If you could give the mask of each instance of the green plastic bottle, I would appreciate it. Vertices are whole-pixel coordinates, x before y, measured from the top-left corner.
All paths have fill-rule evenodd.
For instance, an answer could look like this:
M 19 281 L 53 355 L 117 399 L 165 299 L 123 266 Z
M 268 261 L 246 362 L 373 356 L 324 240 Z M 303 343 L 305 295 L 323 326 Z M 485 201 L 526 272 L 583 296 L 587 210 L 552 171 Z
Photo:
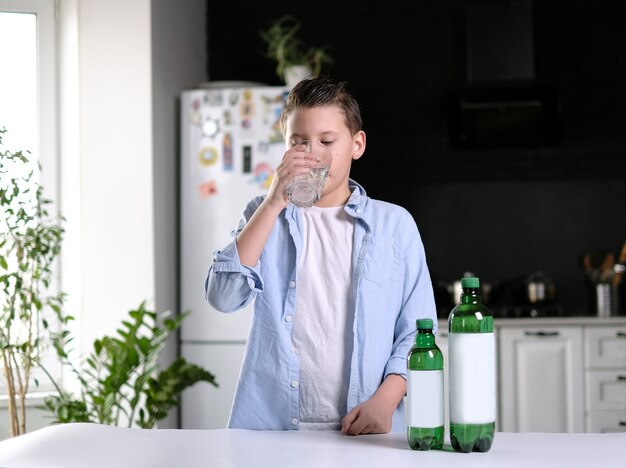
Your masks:
M 461 452 L 488 452 L 494 439 L 496 413 L 496 381 L 495 344 L 492 312 L 482 302 L 479 277 L 466 277 L 461 280 L 462 291 L 460 304 L 453 308 L 449 316 L 449 382 L 450 438 L 454 450 Z
M 444 433 L 443 375 L 443 354 L 437 346 L 433 332 L 433 319 L 417 319 L 417 332 L 414 345 L 409 353 L 407 361 L 408 368 L 407 377 L 407 438 L 410 447 L 415 450 L 441 449 L 443 445 Z

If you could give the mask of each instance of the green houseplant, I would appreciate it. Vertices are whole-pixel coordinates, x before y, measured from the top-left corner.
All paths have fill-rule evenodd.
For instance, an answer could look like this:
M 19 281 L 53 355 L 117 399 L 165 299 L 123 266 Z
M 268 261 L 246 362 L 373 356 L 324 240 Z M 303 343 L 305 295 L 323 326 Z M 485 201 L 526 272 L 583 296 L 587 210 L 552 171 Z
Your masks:
M 28 152 L 0 151 L 0 350 L 7 396 L 10 431 L 12 436 L 26 433 L 26 399 L 30 386 L 39 384 L 32 376 L 32 371 L 41 364 L 40 360 L 46 344 L 42 333 L 49 323 L 46 317 L 54 311 L 60 312 L 63 301 L 63 293 L 53 294 L 53 264 L 60 251 L 63 234 L 60 218 L 50 218 L 48 211 L 50 201 L 44 198 L 42 186 L 35 182 L 36 175 L 34 163 L 30 160 Z M 6 131 L 3 127 L 0 131 L 0 148 Z
M 179 356 L 168 368 L 160 369 L 157 360 L 169 334 L 179 328 L 188 312 L 170 318 L 167 313 L 159 314 L 146 309 L 145 303 L 141 303 L 137 309 L 129 311 L 129 318 L 124 320 L 113 336 L 105 336 L 94 341 L 92 350 L 81 365 L 75 365 L 69 355 L 68 347 L 72 339 L 67 329 L 52 334 L 52 341 L 61 360 L 75 376 L 80 386 L 77 396 L 57 387 L 58 394 L 46 397 L 44 401 L 45 407 L 52 412 L 56 423 L 87 422 L 114 425 L 126 424 L 130 427 L 153 428 L 159 420 L 165 418 L 170 410 L 180 404 L 180 393 L 201 380 L 217 387 L 214 375 Z M 72 319 L 59 314 L 59 320 L 65 323 Z
M 129 319 L 123 321 L 115 336 L 106 336 L 94 342 L 92 351 L 81 365 L 75 365 L 68 349 L 72 340 L 66 325 L 74 318 L 62 312 L 64 293 L 53 294 L 53 265 L 60 252 L 64 231 L 60 224 L 62 217 L 50 218 L 48 211 L 50 201 L 44 198 L 42 185 L 36 182 L 36 173 L 28 152 L 0 151 L 0 353 L 6 387 L 11 435 L 16 436 L 26 433 L 26 398 L 31 385 L 39 385 L 31 372 L 37 367 L 49 377 L 58 394 L 44 398 L 45 408 L 52 412 L 56 422 L 94 422 L 117 425 L 128 420 L 128 426 L 153 427 L 180 403 L 180 394 L 188 387 L 202 380 L 217 387 L 214 375 L 180 357 L 165 369 L 160 369 L 157 360 L 169 334 L 178 329 L 188 313 L 184 313 L 172 318 L 147 310 L 144 303 L 129 312 Z M 78 396 L 64 390 L 42 364 L 41 356 L 52 345 L 61 362 L 74 372 L 80 388 Z M 0 128 L 0 148 L 6 130 Z
M 272 22 L 268 28 L 259 32 L 267 47 L 266 52 L 267 57 L 276 61 L 276 74 L 290 86 L 296 83 L 290 83 L 290 72 L 295 67 L 305 68 L 309 76 L 316 76 L 320 74 L 323 65 L 332 64 L 333 60 L 327 51 L 327 47 L 308 47 L 298 36 L 302 23 L 292 16 L 286 15 Z

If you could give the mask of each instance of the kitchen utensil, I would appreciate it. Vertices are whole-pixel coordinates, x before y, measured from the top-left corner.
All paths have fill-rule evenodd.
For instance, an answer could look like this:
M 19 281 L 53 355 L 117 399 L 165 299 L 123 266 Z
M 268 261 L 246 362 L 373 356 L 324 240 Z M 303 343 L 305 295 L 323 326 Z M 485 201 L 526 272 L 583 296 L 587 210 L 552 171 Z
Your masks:
M 596 312 L 599 317 L 609 317 L 618 315 L 618 311 L 617 288 L 613 287 L 612 284 L 606 283 L 600 283 L 595 286 L 596 300 Z
M 618 258 L 618 263 L 615 264 L 613 268 L 614 270 L 614 275 L 612 281 L 612 286 L 616 288 L 619 287 L 620 284 L 625 271 L 626 271 L 626 240 L 622 247 L 620 254 Z
M 605 256 L 604 260 L 600 266 L 600 279 L 599 277 L 600 282 L 605 283 L 609 282 L 612 280 L 614 273 L 614 269 L 615 260 L 613 252 L 608 252 Z

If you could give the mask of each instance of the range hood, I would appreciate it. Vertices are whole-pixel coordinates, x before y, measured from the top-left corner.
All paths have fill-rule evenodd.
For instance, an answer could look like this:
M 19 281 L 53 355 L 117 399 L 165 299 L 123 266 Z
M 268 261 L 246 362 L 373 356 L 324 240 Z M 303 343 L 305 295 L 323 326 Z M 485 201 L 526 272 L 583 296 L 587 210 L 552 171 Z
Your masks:
M 449 146 L 459 149 L 473 149 L 530 148 L 554 146 L 558 143 L 558 101 L 555 88 L 538 82 L 535 77 L 533 11 L 530 6 L 469 7 L 466 18 L 466 48 L 465 53 L 466 83 L 447 92 L 446 104 Z
M 479 82 L 509 80 L 534 80 L 534 59 L 533 14 L 531 7 L 501 7 L 476 7 L 468 9 L 466 24 L 466 69 L 468 82 Z

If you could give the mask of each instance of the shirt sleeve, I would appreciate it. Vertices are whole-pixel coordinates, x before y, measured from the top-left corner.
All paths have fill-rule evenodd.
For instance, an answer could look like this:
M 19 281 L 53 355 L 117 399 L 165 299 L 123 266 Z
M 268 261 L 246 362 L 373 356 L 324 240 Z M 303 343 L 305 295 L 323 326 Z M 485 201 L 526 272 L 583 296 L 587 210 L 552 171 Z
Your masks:
M 390 374 L 398 374 L 406 379 L 407 359 L 408 354 L 413 344 L 416 331 L 416 319 L 421 318 L 432 318 L 434 327 L 433 332 L 436 333 L 437 327 L 437 318 L 434 297 L 430 275 L 428 270 L 424 248 L 417 226 L 409 213 L 405 211 L 401 229 L 402 265 L 404 274 L 403 295 L 401 309 L 396 320 L 393 349 L 385 369 L 384 377 Z
M 260 204 L 262 197 L 257 197 L 249 203 L 244 211 L 236 229 L 231 232 L 232 241 L 222 249 L 215 251 L 205 282 L 205 296 L 210 305 L 220 312 L 234 312 L 244 307 L 254 300 L 257 293 L 263 291 L 263 282 L 260 270 L 261 265 L 259 261 L 254 267 L 243 265 L 240 260 L 237 248 L 236 239 Z

